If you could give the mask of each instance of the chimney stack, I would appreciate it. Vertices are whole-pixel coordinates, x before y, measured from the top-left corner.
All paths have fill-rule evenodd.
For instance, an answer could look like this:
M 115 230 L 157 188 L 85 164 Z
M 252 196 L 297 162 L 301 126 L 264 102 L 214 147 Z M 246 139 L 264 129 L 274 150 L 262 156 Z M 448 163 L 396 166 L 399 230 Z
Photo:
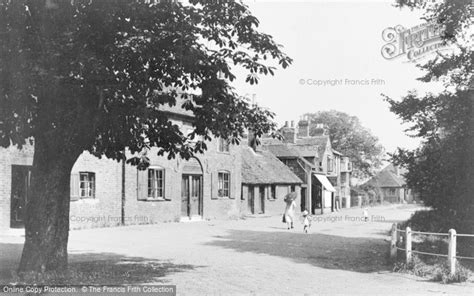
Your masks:
M 298 124 L 298 137 L 309 137 L 309 122 L 306 120 L 300 120 Z
M 315 136 L 328 135 L 329 135 L 328 127 L 324 124 L 320 123 L 316 124 L 314 131 L 315 135 Z
M 286 121 L 285 124 L 285 126 L 280 130 L 282 135 L 284 138 L 284 142 L 287 143 L 296 143 L 296 130 L 294 126 L 294 121 L 291 121 L 291 126 L 288 126 L 288 121 Z
M 248 133 L 248 146 L 252 148 L 255 152 L 257 149 L 257 143 L 255 135 L 253 131 L 251 130 L 249 130 Z

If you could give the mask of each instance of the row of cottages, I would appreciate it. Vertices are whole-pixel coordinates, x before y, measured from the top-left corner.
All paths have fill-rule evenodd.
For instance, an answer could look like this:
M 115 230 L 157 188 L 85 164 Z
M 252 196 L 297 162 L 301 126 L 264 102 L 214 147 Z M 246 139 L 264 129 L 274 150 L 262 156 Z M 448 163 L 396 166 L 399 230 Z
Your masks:
M 350 208 L 350 182 L 352 167 L 350 160 L 332 148 L 330 139 L 327 127 L 321 124 L 311 126 L 307 118 L 298 122 L 297 128 L 292 120 L 289 126 L 287 121 L 280 131 L 284 139 L 280 140 L 272 138 L 263 138 L 261 141 L 263 148 L 273 154 L 286 165 L 303 181 L 299 195 L 300 199 L 300 209 L 310 211 L 313 215 L 319 212 L 322 214 L 326 211 L 334 211 L 340 208 Z
M 235 218 L 243 215 L 256 213 L 279 214 L 284 211 L 283 195 L 292 190 L 297 192 L 302 181 L 274 157 L 263 151 L 257 151 L 245 145 L 229 145 L 227 141 L 219 138 L 215 138 L 207 144 L 208 150 L 204 153 L 187 160 L 179 158 L 168 160 L 166 156 L 158 156 L 156 147 L 146 152 L 151 164 L 145 171 L 128 164 L 104 158 L 99 159 L 86 152 L 79 157 L 71 172 L 71 181 L 70 228 L 75 229 L 176 221 Z M 29 185 L 34 152 L 31 146 L 19 150 L 13 147 L 6 149 L 0 148 L 0 230 L 24 227 L 23 222 L 29 194 Z M 190 112 L 178 107 L 168 109 L 171 121 L 180 127 L 183 134 L 191 131 L 194 118 Z
M 397 203 L 408 203 L 415 202 L 419 199 L 412 190 L 408 188 L 404 177 L 403 176 L 404 172 L 403 169 L 390 163 L 360 187 L 365 188 L 372 193 L 375 202 L 384 203 L 382 202 Z

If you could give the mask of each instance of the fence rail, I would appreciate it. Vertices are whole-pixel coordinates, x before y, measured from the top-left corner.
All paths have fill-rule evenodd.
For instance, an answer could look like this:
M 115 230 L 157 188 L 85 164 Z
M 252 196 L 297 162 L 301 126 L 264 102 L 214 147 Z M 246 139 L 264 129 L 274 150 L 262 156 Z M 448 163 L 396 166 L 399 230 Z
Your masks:
M 450 236 L 449 235 L 448 233 L 439 233 L 427 232 L 411 231 L 412 234 L 416 234 L 429 235 L 446 236 Z
M 474 234 L 458 234 L 455 236 L 462 237 L 474 237 Z
M 456 263 L 457 259 L 474 260 L 474 257 L 456 256 L 456 237 L 474 237 L 474 234 L 457 234 L 454 229 L 450 229 L 448 233 L 438 233 L 428 232 L 412 231 L 410 227 L 406 227 L 406 230 L 398 229 L 397 223 L 392 224 L 391 239 L 391 244 L 390 255 L 392 259 L 396 259 L 398 250 L 405 251 L 406 262 L 408 263 L 411 261 L 413 253 L 440 257 L 447 257 L 448 264 L 450 269 L 450 274 L 454 275 L 456 271 Z M 438 254 L 419 251 L 412 249 L 412 234 L 428 235 L 443 236 L 447 236 L 449 241 L 448 254 Z M 404 235 L 404 248 L 398 247 L 397 245 L 402 232 Z

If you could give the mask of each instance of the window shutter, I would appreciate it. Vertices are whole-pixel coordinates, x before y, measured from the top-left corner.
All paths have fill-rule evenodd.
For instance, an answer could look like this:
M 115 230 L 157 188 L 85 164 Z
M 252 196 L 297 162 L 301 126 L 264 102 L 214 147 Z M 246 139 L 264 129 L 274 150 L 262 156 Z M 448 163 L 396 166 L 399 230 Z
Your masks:
M 172 186 L 172 182 L 171 178 L 168 178 L 167 173 L 168 175 L 169 171 L 168 169 L 164 169 L 163 172 L 163 182 L 164 186 L 163 191 L 165 201 L 166 200 L 171 200 L 172 198 L 171 194 L 172 194 L 170 189 Z
M 228 186 L 229 194 L 228 194 L 230 199 L 235 199 L 235 194 L 237 193 L 236 191 L 235 189 L 234 191 L 232 187 L 234 183 L 232 179 L 233 175 L 232 176 L 230 172 L 228 172 Z
M 218 173 L 211 173 L 211 199 L 217 199 L 218 197 Z
M 76 201 L 80 199 L 80 187 L 79 174 L 77 173 L 70 175 L 70 200 L 72 201 Z
M 137 199 L 140 200 L 146 200 L 148 197 L 148 170 L 138 170 L 137 168 Z

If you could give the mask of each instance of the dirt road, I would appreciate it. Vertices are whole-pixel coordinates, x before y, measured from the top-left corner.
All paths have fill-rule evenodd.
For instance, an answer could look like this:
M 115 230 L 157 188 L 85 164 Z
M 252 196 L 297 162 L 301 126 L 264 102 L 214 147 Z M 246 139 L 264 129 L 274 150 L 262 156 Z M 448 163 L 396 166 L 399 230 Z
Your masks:
M 360 221 L 362 210 L 352 209 L 313 218 L 311 233 L 305 235 L 299 222 L 294 230 L 287 231 L 279 216 L 248 217 L 244 220 L 232 221 L 207 221 L 187 223 L 178 223 L 72 231 L 69 244 L 71 267 L 77 272 L 90 275 L 90 283 L 111 284 L 129 283 L 134 284 L 175 284 L 179 295 L 304 295 L 327 294 L 369 294 L 373 295 L 428 294 L 474 295 L 474 284 L 443 285 L 412 276 L 391 272 L 386 259 L 388 248 L 388 232 L 393 222 L 408 218 L 415 208 L 411 206 L 385 206 L 369 209 L 369 222 Z M 3 283 L 8 279 L 10 270 L 16 268 L 21 250 L 22 237 L 0 236 L 0 274 Z

